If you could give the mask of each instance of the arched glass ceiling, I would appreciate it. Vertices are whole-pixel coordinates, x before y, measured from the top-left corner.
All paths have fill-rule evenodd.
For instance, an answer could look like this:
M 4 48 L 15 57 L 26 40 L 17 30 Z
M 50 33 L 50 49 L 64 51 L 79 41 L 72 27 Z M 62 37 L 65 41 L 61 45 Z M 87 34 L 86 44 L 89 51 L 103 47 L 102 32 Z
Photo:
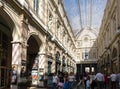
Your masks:
M 106 4 L 107 0 L 63 0 L 63 2 L 65 9 L 67 13 L 68 18 L 73 29 L 74 30 L 80 30 L 80 29 L 85 27 L 88 26 L 93 27 L 91 28 L 99 29 L 101 22 L 104 12 L 104 11 Z

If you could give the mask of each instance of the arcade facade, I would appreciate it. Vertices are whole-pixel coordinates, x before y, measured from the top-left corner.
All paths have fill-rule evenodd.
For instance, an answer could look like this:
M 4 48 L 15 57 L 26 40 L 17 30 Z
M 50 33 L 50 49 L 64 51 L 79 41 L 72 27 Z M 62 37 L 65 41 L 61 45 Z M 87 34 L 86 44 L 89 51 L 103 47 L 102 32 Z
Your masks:
M 95 30 L 88 27 L 84 28 L 75 36 L 73 32 L 68 19 L 63 5 L 62 0 L 0 0 L 0 89 L 3 89 L 10 86 L 14 81 L 17 86 L 22 79 L 26 81 L 31 75 L 32 81 L 32 85 L 38 85 L 39 81 L 43 78 L 44 74 L 48 74 L 61 71 L 62 72 L 81 72 L 79 73 L 87 72 L 91 74 L 96 74 L 97 70 L 101 70 L 105 73 L 109 74 L 113 71 L 116 72 L 120 72 L 120 15 L 120 0 L 108 0 L 99 33 Z
M 64 71 L 70 72 L 74 72 L 75 74 L 75 68 L 76 68 L 74 56 L 76 55 L 71 54 L 75 51 L 73 33 L 71 33 L 71 30 L 70 25 L 65 25 L 69 23 L 65 15 L 63 20 L 59 15 L 64 16 L 62 15 L 66 13 L 65 12 L 60 1 L 59 4 L 61 9 L 62 8 L 62 13 L 56 13 L 57 11 L 61 12 L 56 6 L 55 8 L 55 2 L 58 6 L 58 2 L 54 1 L 42 0 L 38 3 L 37 2 L 37 0 L 33 0 L 33 2 L 30 1 L 32 0 L 4 0 L 0 1 L 0 12 L 0 88 L 2 89 L 10 86 L 12 82 L 16 82 L 16 86 L 22 79 L 26 80 L 29 79 L 29 76 L 32 76 L 32 85 L 38 85 L 39 79 L 42 78 L 45 73 L 49 73 L 48 74 L 56 72 L 57 74 L 59 71 L 66 72 Z M 12 79 L 16 78 L 16 80 L 15 81 Z M 14 70 L 14 74 L 13 76 L 13 72 Z M 36 4 L 39 4 L 39 8 L 38 5 Z

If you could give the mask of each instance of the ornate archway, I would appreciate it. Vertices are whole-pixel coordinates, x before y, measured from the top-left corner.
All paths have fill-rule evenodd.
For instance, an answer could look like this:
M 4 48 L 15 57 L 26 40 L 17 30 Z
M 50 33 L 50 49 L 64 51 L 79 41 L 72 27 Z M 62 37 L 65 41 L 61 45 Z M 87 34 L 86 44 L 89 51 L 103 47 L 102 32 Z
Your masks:
M 42 43 L 41 42 L 37 36 L 38 35 L 31 35 L 28 40 L 27 45 L 28 43 L 27 52 L 27 61 L 26 72 L 28 76 L 32 76 L 32 85 L 37 85 L 38 84 L 39 72 L 39 53 L 40 47 Z
M 12 78 L 11 74 L 12 70 L 11 72 L 12 64 L 12 43 L 11 45 L 12 37 L 12 28 L 13 28 L 11 24 L 11 27 L 10 27 L 8 22 L 3 15 L 0 14 L 0 88 L 3 87 L 10 86 L 11 82 L 11 76 Z M 12 21 L 10 18 L 7 20 L 11 20 Z

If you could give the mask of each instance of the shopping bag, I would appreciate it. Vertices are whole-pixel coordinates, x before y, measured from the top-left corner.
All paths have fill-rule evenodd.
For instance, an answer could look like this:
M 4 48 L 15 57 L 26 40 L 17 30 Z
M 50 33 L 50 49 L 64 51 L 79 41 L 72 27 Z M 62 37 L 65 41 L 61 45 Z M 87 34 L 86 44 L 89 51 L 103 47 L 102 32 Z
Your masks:
M 58 84 L 59 87 L 63 87 L 64 85 L 64 83 L 60 82 Z

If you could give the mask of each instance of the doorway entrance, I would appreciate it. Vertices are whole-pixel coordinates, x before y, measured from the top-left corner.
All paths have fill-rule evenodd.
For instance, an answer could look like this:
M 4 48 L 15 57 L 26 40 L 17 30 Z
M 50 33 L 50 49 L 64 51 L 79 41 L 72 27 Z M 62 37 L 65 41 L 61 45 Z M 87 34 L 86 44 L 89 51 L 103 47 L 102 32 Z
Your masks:
M 4 17 L 0 16 L 0 89 L 1 89 L 7 86 L 10 86 L 11 80 L 11 68 L 12 54 L 12 47 L 11 42 L 12 40 L 10 28 L 8 26 L 6 22 L 3 18 Z
M 39 75 L 38 74 L 38 68 L 39 70 L 38 66 L 39 60 L 38 58 L 39 46 L 34 36 L 31 36 L 28 41 L 27 55 L 27 70 L 26 70 L 29 76 L 31 76 L 32 79 L 31 84 L 33 85 L 37 85 L 38 83 L 38 79 Z

